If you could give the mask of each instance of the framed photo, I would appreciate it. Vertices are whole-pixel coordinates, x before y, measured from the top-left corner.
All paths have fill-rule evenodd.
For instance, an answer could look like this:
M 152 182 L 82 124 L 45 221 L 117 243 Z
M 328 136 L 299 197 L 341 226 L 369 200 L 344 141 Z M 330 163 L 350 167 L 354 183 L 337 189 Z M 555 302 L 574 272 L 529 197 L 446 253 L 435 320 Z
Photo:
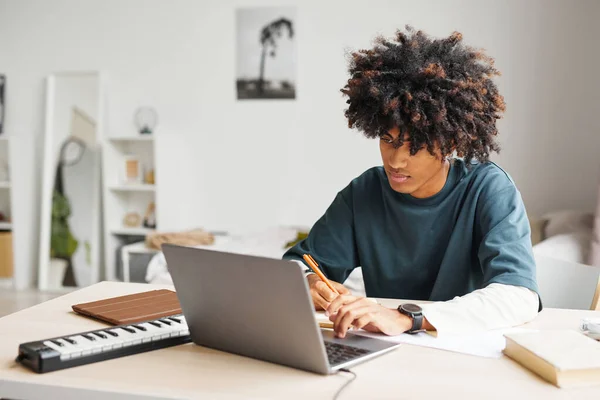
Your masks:
M 251 8 L 241 8 L 236 11 L 236 54 L 236 77 L 237 99 L 296 99 L 296 9 L 292 7 L 253 7 Z

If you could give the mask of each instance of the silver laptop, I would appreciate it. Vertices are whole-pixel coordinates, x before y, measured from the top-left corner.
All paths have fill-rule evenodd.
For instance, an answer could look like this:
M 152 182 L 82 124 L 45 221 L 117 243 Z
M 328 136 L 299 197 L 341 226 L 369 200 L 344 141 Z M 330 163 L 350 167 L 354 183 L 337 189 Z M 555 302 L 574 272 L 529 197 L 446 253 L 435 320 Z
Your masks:
M 394 349 L 400 345 L 377 339 L 362 337 L 349 332 L 343 340 L 335 337 L 332 330 L 321 329 L 316 320 L 307 282 L 301 267 L 297 263 L 281 260 L 165 244 L 162 248 L 193 342 L 198 345 L 257 359 L 322 374 L 330 374 L 342 368 L 346 368 Z

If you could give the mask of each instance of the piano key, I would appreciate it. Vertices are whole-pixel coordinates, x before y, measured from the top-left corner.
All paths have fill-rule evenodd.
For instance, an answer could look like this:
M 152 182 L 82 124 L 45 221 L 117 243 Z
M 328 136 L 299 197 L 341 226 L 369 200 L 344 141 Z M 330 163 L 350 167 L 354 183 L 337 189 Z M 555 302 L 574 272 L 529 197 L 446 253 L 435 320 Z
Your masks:
M 124 326 L 119 329 L 122 329 L 133 334 L 134 333 L 136 333 L 136 330 L 127 326 Z
M 104 333 L 100 331 L 98 332 L 92 332 L 92 334 L 97 336 L 101 338 L 102 339 L 107 339 L 107 335 Z
M 62 354 L 63 352 L 64 354 L 64 348 L 63 350 L 62 346 L 57 345 L 54 340 L 47 340 L 43 342 L 43 344 L 57 351 Z
M 159 328 L 158 328 L 152 324 L 148 323 L 143 323 L 139 325 L 145 329 L 147 333 L 146 338 L 150 338 L 150 341 L 154 341 L 159 340 L 163 332 L 163 329 Z
M 74 336 L 70 337 L 78 343 L 74 345 L 72 345 L 66 349 L 71 350 L 71 357 L 77 357 L 81 356 L 84 350 L 92 350 L 96 344 L 88 339 L 87 339 L 82 335 L 76 335 Z
M 130 346 L 128 345 L 133 345 L 140 344 L 141 342 L 141 336 L 137 333 L 138 331 L 133 330 L 133 334 L 130 330 L 126 330 L 123 328 L 119 328 L 115 329 L 115 331 L 119 336 L 119 338 L 125 341 L 125 345 Z
M 161 324 L 156 321 L 149 321 L 148 323 L 153 325 L 159 328 L 162 328 L 162 324 Z
M 169 319 L 175 322 L 180 323 L 181 323 L 181 320 L 179 318 L 173 317 L 169 317 Z
M 63 337 L 62 340 L 66 341 L 71 344 L 76 344 L 76 341 L 72 339 L 67 337 Z
M 91 341 L 95 341 L 97 339 L 91 335 L 87 334 L 82 334 L 81 336 Z
M 65 345 L 61 342 L 57 340 L 51 340 L 53 343 L 57 345 L 62 347 L 63 346 Z
M 169 325 L 169 326 L 173 324 L 174 323 L 166 319 L 160 319 L 159 321 L 164 324 Z
M 130 325 L 133 327 L 141 331 L 144 331 L 148 330 L 144 327 L 138 324 L 136 325 Z
M 113 330 L 105 330 L 104 332 L 108 333 L 109 334 L 114 337 L 118 337 L 119 336 L 118 333 L 117 333 Z

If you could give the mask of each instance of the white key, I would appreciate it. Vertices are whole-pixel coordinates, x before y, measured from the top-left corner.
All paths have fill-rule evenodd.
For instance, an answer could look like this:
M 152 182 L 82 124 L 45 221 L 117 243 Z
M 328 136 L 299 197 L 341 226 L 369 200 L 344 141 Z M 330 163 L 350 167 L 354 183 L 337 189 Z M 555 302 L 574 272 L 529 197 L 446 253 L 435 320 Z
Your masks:
M 63 343 L 64 354 L 61 354 L 61 360 L 69 359 L 72 358 L 72 353 L 77 353 L 81 351 L 72 344 L 66 340 L 64 339 L 60 339 L 61 343 Z
M 141 337 L 136 333 L 132 333 L 125 330 L 121 328 L 116 328 L 112 330 L 120 336 L 118 336 L 122 341 L 123 339 L 123 346 L 129 346 L 141 343 Z
M 160 340 L 169 338 L 170 337 L 174 337 L 179 336 L 179 332 L 181 329 L 181 324 L 177 323 L 173 321 L 169 320 L 172 323 L 169 325 L 162 323 L 161 324 L 161 328 L 162 333 L 159 338 Z
M 49 340 L 47 340 L 43 342 L 43 344 L 55 350 L 60 354 L 60 358 L 61 360 L 65 360 L 70 358 L 70 354 L 69 353 L 65 348 L 65 346 L 60 346 L 54 343 Z
M 139 325 L 142 326 L 147 329 L 148 336 L 151 341 L 155 341 L 160 340 L 160 338 L 163 332 L 163 328 L 161 328 L 157 327 L 152 324 L 148 323 L 143 323 Z
M 76 335 L 69 338 L 78 342 L 74 345 L 71 345 L 71 358 L 80 357 L 83 355 L 83 350 L 93 350 L 95 343 L 91 341 L 80 335 Z
M 102 331 L 98 333 L 106 337 L 102 338 L 94 334 L 89 334 L 94 337 L 98 343 L 94 348 L 95 351 L 97 351 L 97 348 L 101 346 L 101 352 L 109 351 L 116 347 L 117 343 L 121 342 L 115 338 L 107 333 Z M 120 348 L 123 345 L 119 345 Z
M 137 330 L 136 331 L 136 335 L 138 335 L 141 340 L 141 343 L 146 343 L 151 341 L 153 334 L 151 330 L 141 323 L 136 324 L 134 325 L 140 326 L 147 329 L 141 331 L 134 327 L 133 329 Z

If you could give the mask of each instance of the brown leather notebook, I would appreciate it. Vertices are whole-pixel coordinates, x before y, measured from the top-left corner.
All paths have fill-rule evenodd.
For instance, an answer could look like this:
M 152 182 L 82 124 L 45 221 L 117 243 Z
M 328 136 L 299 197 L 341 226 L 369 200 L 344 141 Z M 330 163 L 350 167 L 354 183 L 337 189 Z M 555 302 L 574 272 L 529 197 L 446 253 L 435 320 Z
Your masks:
M 107 322 L 114 325 L 129 324 L 170 316 L 182 313 L 181 307 L 175 292 L 170 290 L 162 289 L 116 297 L 87 303 L 76 304 L 72 306 L 73 311 L 92 318 Z

